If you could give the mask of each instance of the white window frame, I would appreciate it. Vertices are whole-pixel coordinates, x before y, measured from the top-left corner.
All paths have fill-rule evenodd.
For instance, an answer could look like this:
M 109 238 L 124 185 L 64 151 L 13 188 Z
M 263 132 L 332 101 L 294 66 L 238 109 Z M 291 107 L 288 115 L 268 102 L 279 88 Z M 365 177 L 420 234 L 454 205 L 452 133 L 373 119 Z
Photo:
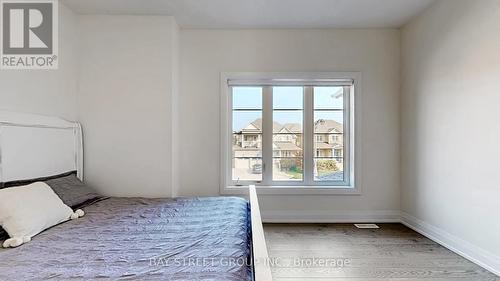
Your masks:
M 361 174 L 360 164 L 361 147 L 359 142 L 360 134 L 359 114 L 361 106 L 361 72 L 322 72 L 290 73 L 263 73 L 245 72 L 229 73 L 224 71 L 221 75 L 221 114 L 220 118 L 221 128 L 220 193 L 224 195 L 241 194 L 247 194 L 248 185 L 255 184 L 260 194 L 274 194 L 278 195 L 289 194 L 310 194 L 357 195 L 361 194 L 360 174 Z M 349 79 L 353 81 L 349 98 L 345 99 L 344 108 L 348 109 L 344 119 L 348 129 L 344 136 L 345 140 L 344 147 L 345 162 L 348 166 L 346 173 L 348 179 L 343 182 L 316 182 L 312 185 L 304 185 L 305 182 L 311 182 L 310 175 L 305 172 L 309 169 L 305 165 L 310 165 L 315 153 L 313 147 L 315 139 L 313 138 L 308 142 L 304 142 L 304 182 L 293 183 L 289 182 L 285 185 L 280 185 L 277 181 L 273 182 L 270 178 L 272 167 L 265 167 L 262 182 L 248 181 L 239 181 L 236 186 L 232 179 L 231 169 L 232 165 L 232 129 L 232 93 L 228 82 L 232 80 L 245 81 L 250 85 L 256 81 L 269 81 L 270 85 L 276 85 L 271 81 L 291 81 L 286 85 L 301 85 L 301 81 L 308 81 L 315 80 L 319 86 L 323 80 L 325 85 L 331 85 L 335 79 L 342 80 Z M 311 94 L 308 101 L 306 97 L 308 93 L 304 94 L 304 115 L 313 114 L 313 99 Z M 263 138 L 262 151 L 264 163 L 272 163 L 272 151 L 266 151 L 271 146 L 265 144 Z M 263 87 L 263 107 L 272 105 L 272 96 L 265 93 L 267 87 Z M 313 135 L 312 126 L 306 126 L 304 121 L 303 132 L 305 140 L 305 135 Z M 263 111 L 263 120 L 272 119 L 272 109 Z M 263 134 L 272 134 L 272 128 L 265 128 L 267 122 L 263 122 Z

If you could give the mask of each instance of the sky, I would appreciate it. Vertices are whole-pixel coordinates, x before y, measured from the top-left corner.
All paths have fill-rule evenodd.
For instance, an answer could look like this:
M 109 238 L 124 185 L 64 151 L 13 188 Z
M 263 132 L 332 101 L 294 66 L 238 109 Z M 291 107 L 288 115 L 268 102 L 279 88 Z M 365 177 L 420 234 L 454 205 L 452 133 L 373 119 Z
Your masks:
M 273 109 L 280 109 L 282 110 L 273 112 L 273 121 L 283 124 L 288 123 L 302 123 L 303 110 L 298 110 L 303 108 L 303 87 L 273 87 Z M 262 102 L 262 87 L 233 87 L 233 109 L 256 109 L 251 111 L 233 111 L 233 131 L 239 131 L 257 118 L 261 118 Z M 342 87 L 314 87 L 314 105 L 315 109 L 342 109 L 343 106 Z M 315 120 L 320 119 L 328 119 L 343 123 L 343 115 L 341 111 L 315 111 Z

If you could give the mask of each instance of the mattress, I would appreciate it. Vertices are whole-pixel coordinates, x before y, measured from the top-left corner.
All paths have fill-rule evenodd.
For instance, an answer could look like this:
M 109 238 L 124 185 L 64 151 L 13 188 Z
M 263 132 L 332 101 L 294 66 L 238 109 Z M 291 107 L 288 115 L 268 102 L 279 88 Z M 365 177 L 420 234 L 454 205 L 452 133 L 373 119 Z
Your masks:
M 45 231 L 34 237 L 32 241 L 17 248 L 9 249 L 0 249 L 0 280 L 44 280 L 48 279 L 65 280 L 111 279 L 138 280 L 251 280 L 249 218 L 248 204 L 244 199 L 232 197 L 215 197 L 209 198 L 155 199 L 127 198 L 110 198 L 99 202 L 85 208 L 86 215 L 82 218 L 60 224 Z

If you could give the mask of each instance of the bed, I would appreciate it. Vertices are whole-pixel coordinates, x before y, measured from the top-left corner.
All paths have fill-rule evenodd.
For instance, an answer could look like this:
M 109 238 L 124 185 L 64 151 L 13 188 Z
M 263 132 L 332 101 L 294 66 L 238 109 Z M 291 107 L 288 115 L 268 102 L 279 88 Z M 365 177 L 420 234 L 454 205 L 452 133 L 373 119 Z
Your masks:
M 86 214 L 83 218 L 59 224 L 35 236 L 32 241 L 16 248 L 0 249 L 0 280 L 78 280 L 101 279 L 160 280 L 272 280 L 270 270 L 265 264 L 268 259 L 256 190 L 253 186 L 249 188 L 249 200 L 237 197 L 180 198 L 169 199 L 121 198 L 106 198 L 83 208 Z M 39 178 L 75 170 L 79 178 L 83 179 L 83 157 L 82 130 L 80 124 L 57 118 L 0 111 L 0 183 Z

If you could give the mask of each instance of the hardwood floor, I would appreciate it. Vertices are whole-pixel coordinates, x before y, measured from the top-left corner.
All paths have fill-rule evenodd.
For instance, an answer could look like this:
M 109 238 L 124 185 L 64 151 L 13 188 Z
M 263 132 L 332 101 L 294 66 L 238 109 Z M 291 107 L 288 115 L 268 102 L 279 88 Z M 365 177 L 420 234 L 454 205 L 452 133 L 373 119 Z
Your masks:
M 266 224 L 264 228 L 270 257 L 275 264 L 272 268 L 274 281 L 320 280 L 377 281 L 385 280 L 392 281 L 408 281 L 425 280 L 442 281 L 446 280 L 467 281 L 487 281 L 500 280 L 500 278 L 408 228 L 400 224 L 378 224 L 380 229 L 357 229 L 351 224 Z

